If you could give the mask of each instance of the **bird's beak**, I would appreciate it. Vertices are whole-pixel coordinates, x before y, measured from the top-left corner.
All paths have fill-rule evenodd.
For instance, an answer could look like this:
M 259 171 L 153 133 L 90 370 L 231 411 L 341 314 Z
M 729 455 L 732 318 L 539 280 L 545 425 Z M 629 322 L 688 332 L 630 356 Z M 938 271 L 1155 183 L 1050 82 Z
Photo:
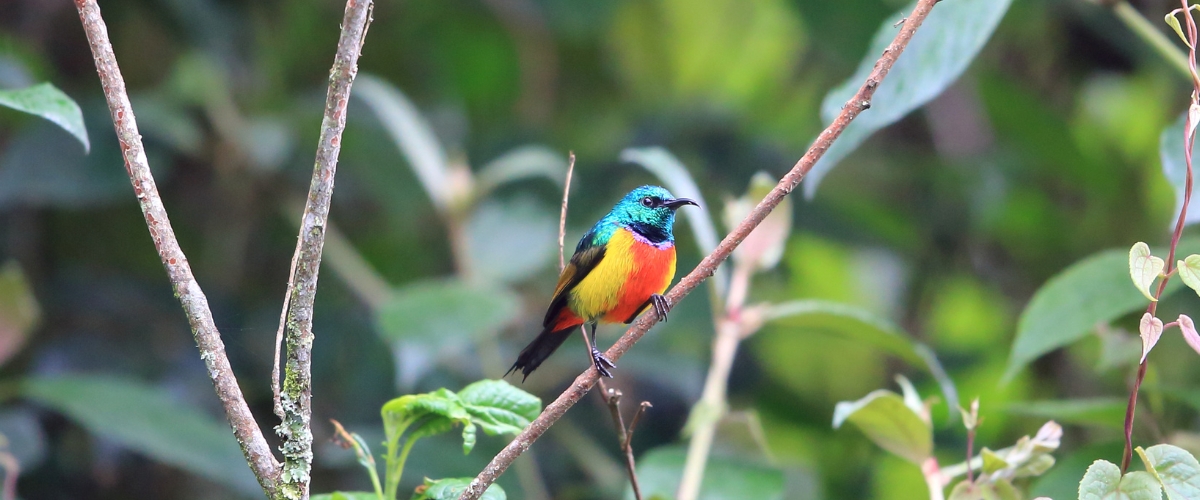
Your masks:
M 690 205 L 699 207 L 699 204 L 695 201 L 691 199 L 685 198 L 675 198 L 665 203 L 665 206 L 673 210 L 675 210 L 685 205 Z

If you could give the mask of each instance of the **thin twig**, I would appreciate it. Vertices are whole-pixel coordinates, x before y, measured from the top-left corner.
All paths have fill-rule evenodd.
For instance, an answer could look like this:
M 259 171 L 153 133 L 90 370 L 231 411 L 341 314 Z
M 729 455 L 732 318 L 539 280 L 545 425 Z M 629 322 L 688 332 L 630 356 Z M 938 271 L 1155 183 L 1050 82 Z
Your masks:
M 297 246 L 290 263 L 288 283 L 285 289 L 285 294 L 274 345 L 274 354 L 271 385 L 273 397 L 273 409 L 276 416 L 282 421 L 285 417 L 281 401 L 281 391 L 280 387 L 281 371 L 280 361 L 281 357 L 281 348 L 283 343 L 286 326 L 287 315 L 291 302 L 291 298 L 294 291 L 294 280 L 298 260 L 300 256 L 299 252 L 300 248 Z
M 569 160 L 564 185 L 564 190 L 561 207 L 558 239 L 559 249 L 559 269 L 561 273 L 565 267 L 565 234 L 569 195 L 574 166 L 575 166 L 575 155 L 572 150 L 569 154 Z
M 746 237 L 783 199 L 795 189 L 803 178 L 854 118 L 869 107 L 872 96 L 938 0 L 920 0 L 896 37 L 876 63 L 873 70 L 856 94 L 842 109 L 840 114 L 818 137 L 805 154 L 771 191 L 733 231 L 729 233 L 713 252 L 704 258 L 696 268 L 681 280 L 666 296 L 671 303 L 677 304 L 703 281 L 712 276 L 716 269 Z M 459 500 L 475 500 L 526 450 L 572 406 L 586 394 L 597 381 L 597 374 L 594 368 L 588 368 L 519 435 L 496 455 L 464 491 Z M 616 361 L 636 343 L 658 320 L 655 314 L 643 314 L 619 340 L 605 354 L 611 360 Z
M 281 496 L 288 498 L 308 498 L 312 454 L 311 413 L 311 352 L 314 336 L 312 329 L 313 307 L 337 163 L 351 87 L 357 72 L 357 63 L 373 7 L 372 0 L 347 0 L 342 28 L 332 69 L 312 180 L 301 221 L 296 253 L 298 257 L 294 273 L 289 279 L 293 284 L 285 325 L 287 349 L 284 380 L 279 402 L 284 413 L 283 422 L 274 430 L 284 441 L 282 448 L 284 459 L 279 486 Z
M 1192 154 L 1194 146 L 1194 137 L 1195 117 L 1192 111 L 1200 107 L 1200 73 L 1197 69 L 1196 48 L 1198 41 L 1197 26 L 1187 0 L 1181 0 L 1182 12 L 1186 22 L 1186 32 L 1189 48 L 1187 63 L 1193 84 L 1189 110 L 1186 116 L 1184 131 L 1184 155 L 1186 168 L 1185 185 L 1182 206 L 1173 233 L 1165 265 L 1164 277 L 1160 280 L 1154 296 L 1155 300 L 1151 301 L 1146 309 L 1149 314 L 1155 315 L 1158 303 L 1175 268 L 1175 254 L 1185 223 L 1193 186 L 1193 169 Z M 1127 471 L 1131 461 L 1133 452 L 1132 434 L 1139 391 L 1146 374 L 1148 358 L 1143 356 L 1128 400 L 1124 423 L 1125 446 L 1123 452 L 1121 466 L 1122 473 Z
M 250 467 L 266 493 L 274 497 L 280 468 L 245 401 L 233 372 L 204 294 L 194 277 L 187 260 L 177 241 L 148 164 L 136 121 L 100 10 L 95 0 L 76 0 L 76 6 L 91 49 L 120 145 L 126 169 L 156 249 L 165 268 L 174 291 L 183 308 L 203 360 L 236 438 Z
M 651 406 L 649 402 L 642 402 L 635 416 L 632 424 L 627 428 L 623 419 L 620 408 L 620 402 L 623 394 L 620 390 L 613 388 L 608 388 L 602 380 L 598 382 L 601 387 L 600 394 L 608 407 L 617 433 L 618 443 L 625 459 L 626 469 L 629 476 L 632 489 L 636 500 L 643 500 L 636 471 L 636 464 L 631 444 L 633 429 L 645 409 Z

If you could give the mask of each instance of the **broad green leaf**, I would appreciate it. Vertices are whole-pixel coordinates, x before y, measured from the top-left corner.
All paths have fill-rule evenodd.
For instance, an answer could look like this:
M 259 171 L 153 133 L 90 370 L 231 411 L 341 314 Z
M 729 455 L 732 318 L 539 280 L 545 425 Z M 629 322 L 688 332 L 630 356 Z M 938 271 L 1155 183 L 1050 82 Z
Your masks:
M 906 405 L 902 397 L 890 391 L 884 390 L 875 390 L 860 400 L 852 402 L 840 402 L 835 406 L 833 418 L 833 428 L 839 428 L 847 421 L 853 423 L 876 444 L 888 451 L 915 464 L 920 464 L 932 454 L 932 431 L 930 425 Z
M 1160 339 L 1163 332 L 1163 322 L 1149 313 L 1145 313 L 1139 323 L 1139 327 L 1140 337 L 1142 341 L 1142 351 L 1141 362 L 1144 362 L 1147 355 Z
M 227 485 L 241 492 L 251 494 L 262 493 L 247 465 L 229 426 L 188 405 L 177 402 L 166 391 L 132 380 L 93 376 L 64 376 L 53 378 L 29 378 L 22 382 L 21 389 L 24 396 L 63 413 L 90 431 L 166 463 L 174 465 Z
M 378 496 L 373 492 L 338 492 L 313 495 L 309 498 L 312 500 L 380 500 Z
M 413 340 L 437 347 L 452 345 L 457 342 L 478 338 L 486 333 L 499 330 L 515 318 L 519 311 L 518 301 L 511 291 L 503 288 L 474 287 L 458 280 L 420 281 L 396 290 L 380 308 L 377 318 L 382 333 L 389 341 Z
M 1185 285 L 1197 292 L 1200 296 L 1200 255 L 1193 254 L 1188 256 L 1184 259 L 1177 262 L 1177 267 L 1180 277 Z
M 973 484 L 965 480 L 958 483 L 951 491 L 948 500 L 1021 500 L 1023 496 L 1006 480 L 1001 480 L 979 484 Z
M 657 147 L 631 148 L 623 150 L 620 155 L 621 161 L 638 164 L 657 177 L 674 196 L 694 199 L 701 207 L 684 207 L 680 209 L 689 222 L 690 228 L 697 243 L 700 255 L 708 255 L 717 247 L 719 240 L 709 207 L 688 170 L 677 158 L 664 148 Z M 726 289 L 726 274 L 722 265 L 712 276 L 713 286 L 722 295 Z
M 1032 417 L 1050 419 L 1064 423 L 1104 427 L 1122 428 L 1126 403 L 1123 399 L 1115 398 L 1095 398 L 1091 399 L 1048 400 L 1013 403 L 1006 406 L 1003 411 L 1014 414 Z
M 0 106 L 6 107 L 45 118 L 68 132 L 81 142 L 86 152 L 90 150 L 90 145 L 87 131 L 84 124 L 82 111 L 77 103 L 51 83 L 43 83 L 26 88 L 10 90 L 0 90 Z
M 1116 465 L 1104 460 L 1096 460 L 1087 470 L 1079 486 L 1079 500 L 1161 500 L 1162 494 L 1161 486 L 1151 474 L 1141 471 L 1131 472 L 1122 477 L 1120 469 Z
M 706 465 L 698 500 L 782 500 L 784 496 L 784 475 L 782 471 L 747 460 L 714 455 L 710 457 Z M 644 498 L 674 498 L 681 479 L 687 450 L 676 447 L 663 447 L 650 450 L 637 460 L 637 469 L 640 486 Z M 632 488 L 626 488 L 624 498 L 628 500 L 634 500 Z
M 1186 111 L 1173 123 L 1162 131 L 1159 144 L 1161 164 L 1165 176 L 1175 190 L 1176 198 L 1175 209 L 1171 220 L 1173 225 L 1183 204 L 1184 192 L 1186 177 L 1186 169 L 1184 145 L 1184 129 L 1186 117 Z M 1185 224 L 1189 225 L 1200 220 L 1200 207 L 1196 203 L 1199 194 L 1196 189 L 1200 189 L 1200 182 L 1194 182 L 1190 205 L 1185 218 Z M 1200 151 L 1193 149 L 1193 168 L 1200 168 L 1197 155 Z
M 475 444 L 475 427 L 460 398 L 453 392 L 444 388 L 429 393 L 403 396 L 392 400 L 384 404 L 381 410 L 385 430 L 389 443 L 407 430 L 409 440 L 417 439 L 450 431 L 456 425 L 463 425 L 464 454 L 469 453 Z
M 876 131 L 895 122 L 936 97 L 959 77 L 982 48 L 1008 9 L 1012 0 L 955 0 L 951 2 L 940 2 L 935 6 L 875 93 L 869 110 L 865 111 L 852 122 L 805 178 L 805 196 L 811 198 L 825 175 Z M 824 123 L 831 123 L 848 100 L 852 98 L 871 72 L 880 55 L 895 37 L 899 29 L 898 24 L 913 8 L 909 4 L 883 22 L 855 73 L 840 86 L 830 91 L 823 102 L 821 114 Z
M 370 74 L 360 73 L 356 78 L 353 95 L 365 101 L 395 142 L 436 207 L 442 212 L 449 207 L 453 195 L 446 152 L 428 122 L 401 91 L 381 78 Z
M 544 146 L 526 145 L 509 151 L 481 167 L 477 176 L 476 189 L 480 196 L 490 193 L 498 187 L 504 184 L 530 178 L 543 177 L 561 187 L 565 179 L 567 162 L 560 153 Z
M 511 200 L 501 201 L 488 200 L 482 203 L 471 213 L 467 222 L 468 253 L 472 272 L 486 283 L 513 283 L 529 278 L 556 260 L 558 227 L 558 210 L 545 206 L 525 197 L 519 197 Z
M 1149 472 L 1159 480 L 1169 500 L 1191 500 L 1200 499 L 1200 464 L 1194 456 L 1184 449 L 1167 444 L 1159 444 L 1144 450 L 1138 446 L 1137 451 Z
M 957 389 L 932 351 L 926 346 L 914 340 L 892 323 L 856 306 L 821 300 L 799 300 L 769 306 L 764 314 L 764 321 L 775 322 L 807 332 L 816 331 L 857 340 L 876 347 L 901 358 L 913 366 L 924 369 L 937 380 L 952 413 L 958 406 Z
M 410 500 L 457 500 L 474 478 L 449 478 L 434 480 L 426 478 L 423 485 L 418 487 Z M 481 500 L 507 500 L 507 495 L 499 485 L 491 484 L 480 497 Z
M 458 395 L 464 407 L 476 424 L 490 435 L 505 434 L 518 434 L 541 413 L 541 399 L 502 380 L 483 380 L 471 384 L 461 390 Z
M 1082 339 L 1099 324 L 1107 323 L 1146 306 L 1146 300 L 1141 293 L 1128 286 L 1127 252 L 1120 250 L 1105 250 L 1073 264 L 1046 282 L 1034 295 L 1020 316 L 1016 334 L 1003 380 L 1009 381 L 1026 365 L 1044 354 Z M 1189 238 L 1180 241 L 1178 253 L 1200 252 L 1200 240 Z M 1162 296 L 1168 296 L 1183 287 L 1180 280 L 1170 280 Z
M 1162 259 L 1152 255 L 1148 245 L 1143 242 L 1138 242 L 1131 247 L 1129 254 L 1129 272 L 1135 286 L 1148 300 L 1158 301 L 1151 293 L 1149 288 L 1162 272 L 1166 264 Z
M 40 319 L 41 313 L 37 300 L 17 261 L 9 261 L 0 267 L 0 366 L 20 350 L 36 327 Z
M 790 197 L 785 197 L 781 203 L 753 230 L 733 252 L 733 260 L 737 266 L 748 266 L 756 270 L 768 270 L 773 268 L 780 262 L 792 225 L 792 206 Z M 740 198 L 727 200 L 723 216 L 726 228 L 731 231 L 747 217 L 755 206 L 762 201 L 778 182 L 771 175 L 760 171 L 752 177 L 747 192 Z

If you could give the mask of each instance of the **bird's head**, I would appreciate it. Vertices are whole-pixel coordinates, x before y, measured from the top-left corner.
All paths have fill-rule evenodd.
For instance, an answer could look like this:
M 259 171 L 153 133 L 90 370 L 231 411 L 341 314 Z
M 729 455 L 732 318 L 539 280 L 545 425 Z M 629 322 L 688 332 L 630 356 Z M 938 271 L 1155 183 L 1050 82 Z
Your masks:
M 645 235 L 649 232 L 662 232 L 669 239 L 674 221 L 675 210 L 682 206 L 687 205 L 699 206 L 696 201 L 686 198 L 675 198 L 665 188 L 647 185 L 636 188 L 629 193 L 617 204 L 609 215 L 613 219 L 619 224 L 638 230 Z

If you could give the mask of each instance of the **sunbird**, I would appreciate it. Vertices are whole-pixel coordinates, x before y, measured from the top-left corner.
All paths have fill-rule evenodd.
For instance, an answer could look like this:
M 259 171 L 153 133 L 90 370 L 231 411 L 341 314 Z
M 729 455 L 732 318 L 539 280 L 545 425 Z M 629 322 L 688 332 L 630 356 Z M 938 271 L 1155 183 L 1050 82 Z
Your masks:
M 626 195 L 581 238 L 572 257 L 561 272 L 554 294 L 545 316 L 541 333 L 523 349 L 506 375 L 520 368 L 524 379 L 546 359 L 580 326 L 584 328 L 592 362 L 600 375 L 611 379 L 614 365 L 595 345 L 596 323 L 630 323 L 641 313 L 651 307 L 660 320 L 665 320 L 671 304 L 662 294 L 672 281 L 676 268 L 676 256 L 673 231 L 676 210 L 685 205 L 700 206 L 693 199 L 673 197 L 668 190 L 657 186 L 640 186 Z

